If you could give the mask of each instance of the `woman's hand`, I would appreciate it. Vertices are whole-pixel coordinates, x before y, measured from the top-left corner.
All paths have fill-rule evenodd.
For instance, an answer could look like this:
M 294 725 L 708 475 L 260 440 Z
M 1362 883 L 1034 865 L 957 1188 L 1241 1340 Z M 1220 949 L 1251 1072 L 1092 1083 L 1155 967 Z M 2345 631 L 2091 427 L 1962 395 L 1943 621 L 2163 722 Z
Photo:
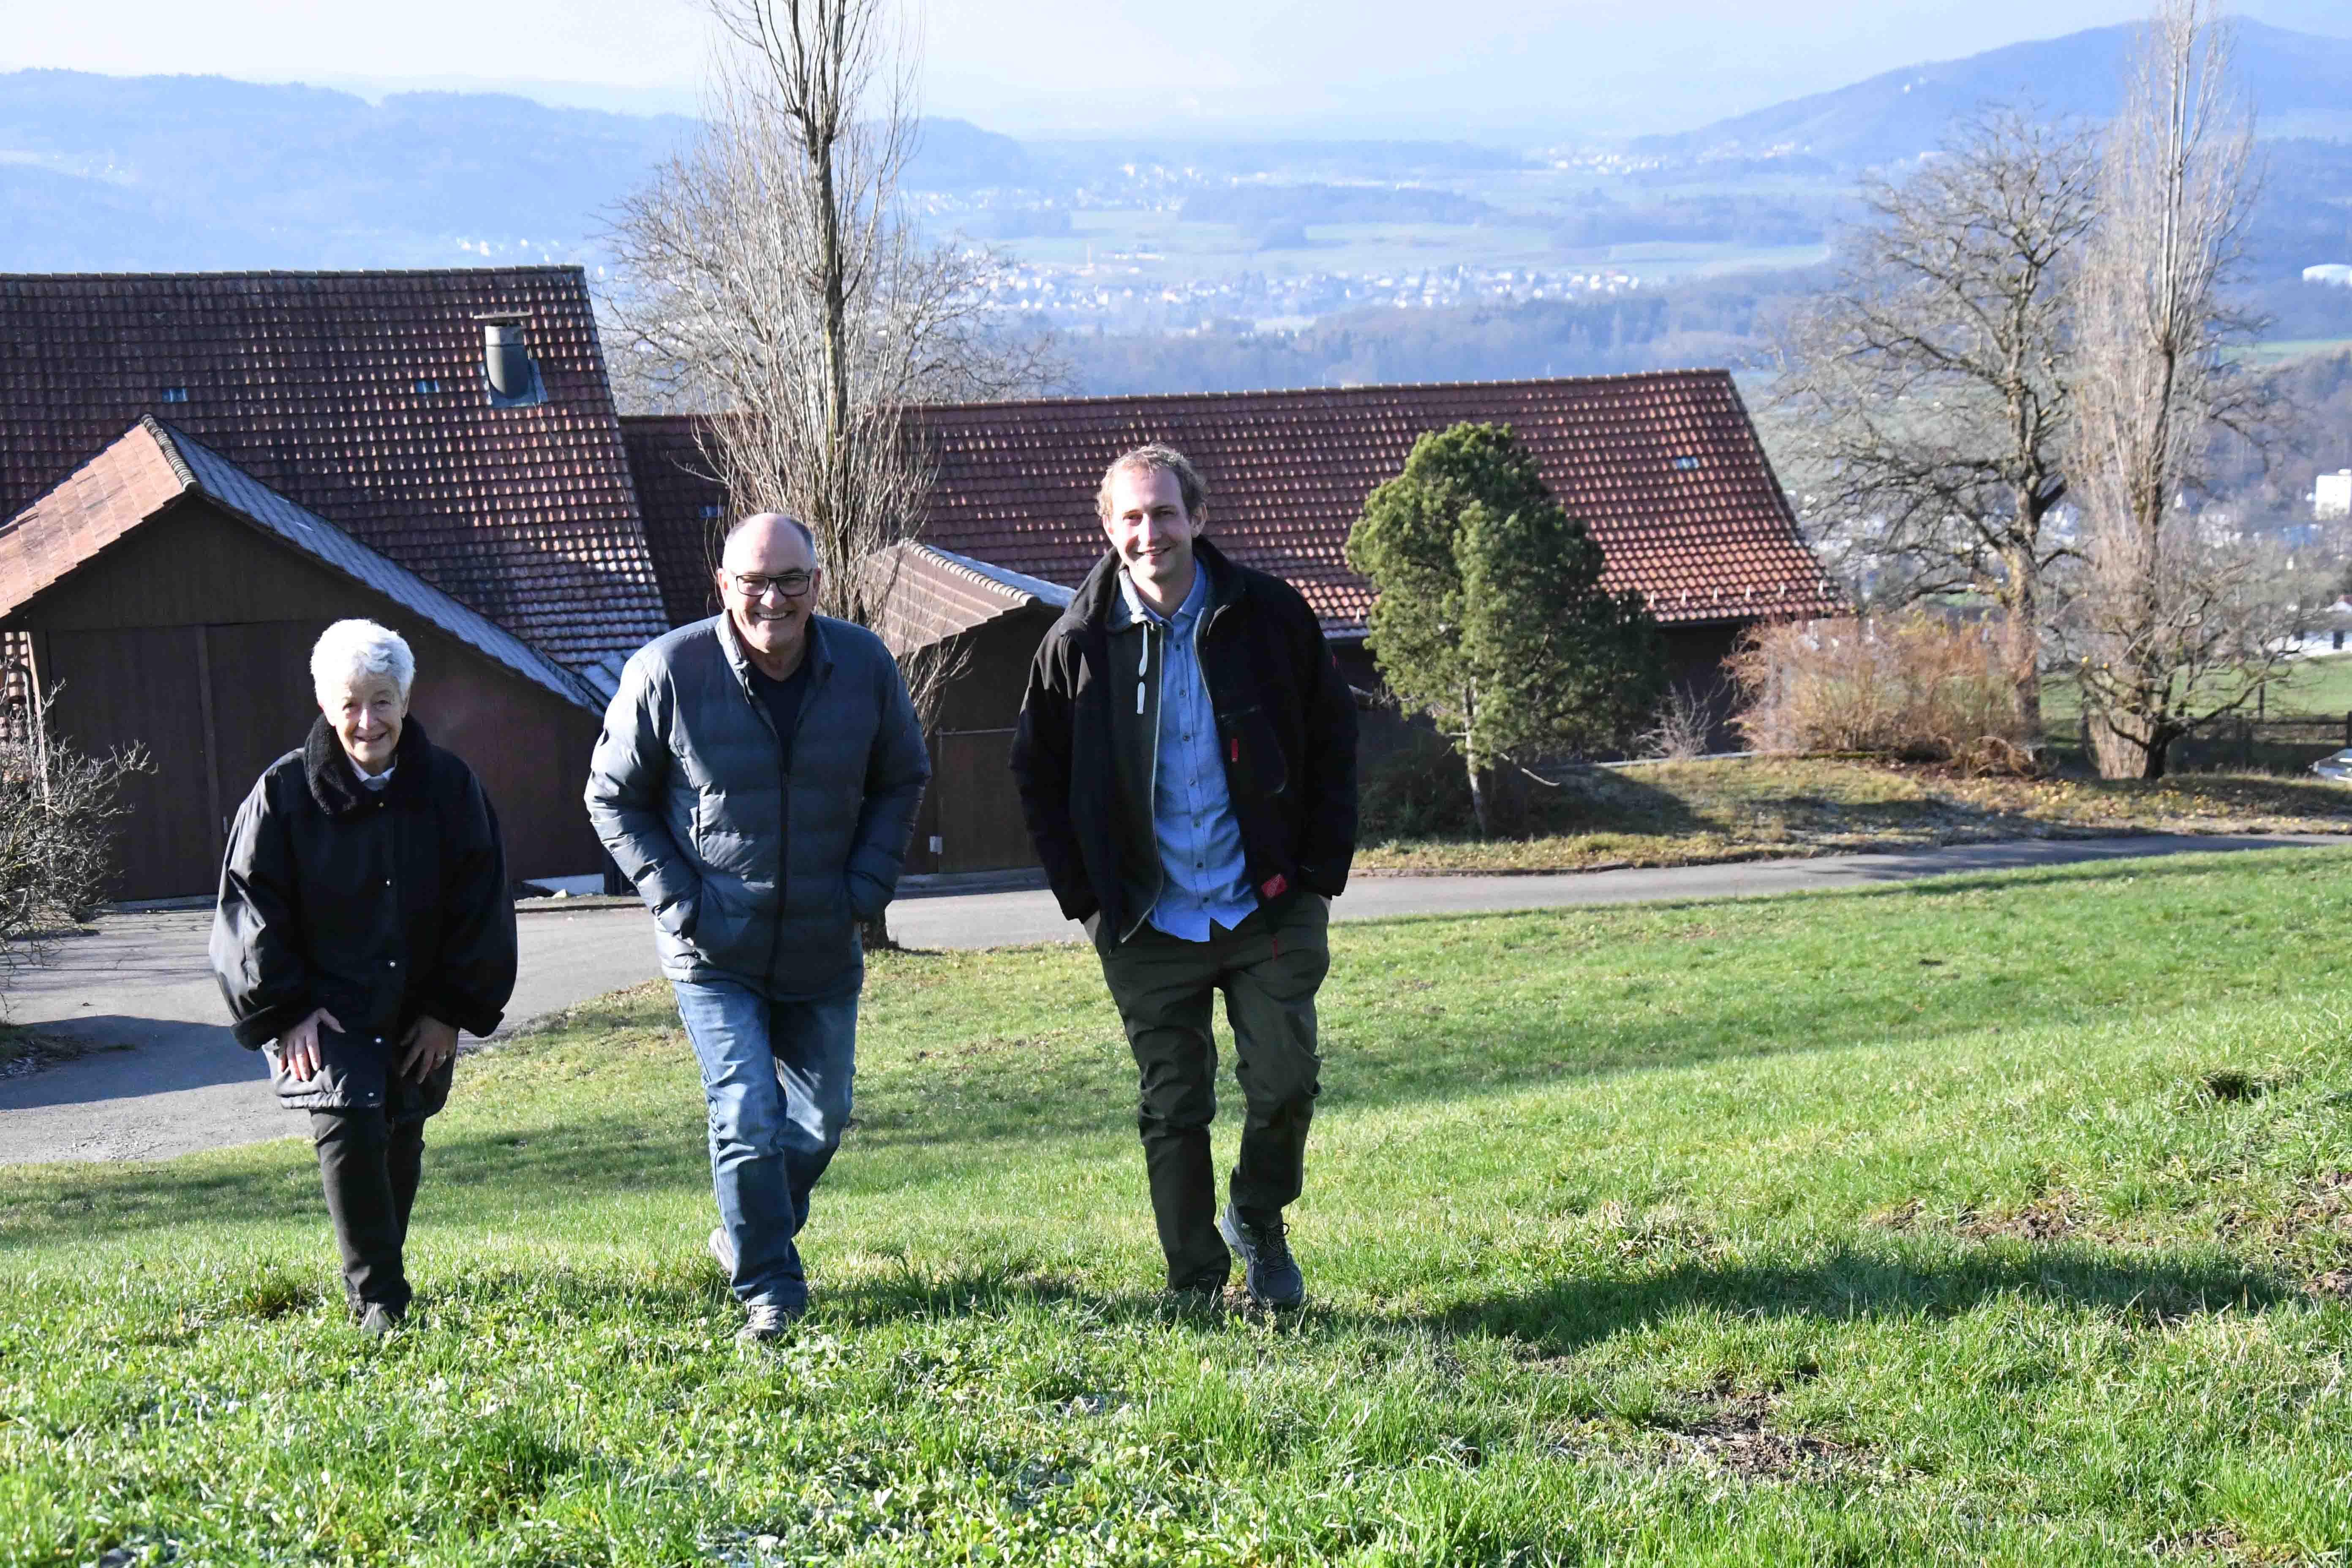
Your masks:
M 318 1008 L 278 1037 L 276 1043 L 276 1051 L 281 1070 L 299 1079 L 309 1079 L 320 1071 L 323 1059 L 318 1036 L 321 1023 L 340 1034 L 344 1032 L 344 1026 L 324 1006 Z
M 404 1051 L 399 1068 L 401 1075 L 420 1082 L 456 1055 L 458 1032 L 454 1026 L 426 1015 L 417 1019 L 402 1041 Z

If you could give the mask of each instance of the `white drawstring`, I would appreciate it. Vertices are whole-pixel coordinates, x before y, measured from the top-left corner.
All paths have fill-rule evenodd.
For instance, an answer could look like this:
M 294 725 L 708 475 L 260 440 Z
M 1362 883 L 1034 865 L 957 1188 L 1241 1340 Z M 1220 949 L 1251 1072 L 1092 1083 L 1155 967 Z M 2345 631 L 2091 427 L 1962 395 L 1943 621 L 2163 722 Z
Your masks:
M 1141 651 L 1139 661 L 1138 680 L 1136 698 L 1136 713 L 1139 716 L 1145 712 L 1146 694 L 1145 679 L 1149 667 L 1150 641 L 1150 627 L 1148 624 L 1142 629 Z

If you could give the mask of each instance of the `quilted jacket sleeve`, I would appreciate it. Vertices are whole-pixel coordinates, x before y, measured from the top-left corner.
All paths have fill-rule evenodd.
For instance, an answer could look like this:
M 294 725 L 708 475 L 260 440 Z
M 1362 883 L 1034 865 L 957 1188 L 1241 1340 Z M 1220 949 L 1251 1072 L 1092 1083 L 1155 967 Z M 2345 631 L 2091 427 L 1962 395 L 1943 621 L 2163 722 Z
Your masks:
M 876 677 L 882 714 L 868 757 L 863 800 L 846 870 L 852 910 L 862 920 L 877 915 L 894 895 L 923 792 L 931 770 L 921 726 L 897 664 L 877 643 L 874 646 L 880 657 Z
M 593 752 L 583 799 L 593 827 L 622 872 L 632 880 L 649 910 L 664 927 L 681 936 L 690 935 L 700 887 L 698 872 L 666 826 L 661 805 L 672 762 L 667 737 L 667 721 L 675 695 L 664 668 L 643 652 L 627 662 Z

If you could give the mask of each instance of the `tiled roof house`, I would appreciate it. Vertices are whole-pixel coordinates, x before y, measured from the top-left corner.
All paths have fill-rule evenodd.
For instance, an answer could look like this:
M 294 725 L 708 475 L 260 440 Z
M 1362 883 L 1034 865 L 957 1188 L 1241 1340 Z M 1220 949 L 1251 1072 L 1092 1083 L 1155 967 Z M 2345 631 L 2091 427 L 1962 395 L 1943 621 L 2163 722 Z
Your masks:
M 248 475 L 606 688 L 618 660 L 667 626 L 582 272 L 574 266 L 463 270 L 154 275 L 0 275 L 0 518 L 12 517 L 150 413 L 207 444 Z M 510 322 L 530 364 L 513 396 L 498 394 L 488 378 L 485 326 Z
M 1369 491 L 1399 472 L 1419 436 L 1468 420 L 1510 425 L 1570 514 L 1583 521 L 1603 550 L 1608 586 L 1638 588 L 1670 629 L 1836 613 L 1843 603 L 1804 542 L 1728 372 L 1702 370 L 1534 381 L 1012 402 L 920 408 L 913 422 L 937 475 L 921 541 L 935 549 L 1066 586 L 1075 585 L 1105 547 L 1093 500 L 1104 467 L 1121 451 L 1150 440 L 1176 445 L 1201 467 L 1211 491 L 1211 531 L 1228 553 L 1298 586 L 1335 637 L 1360 637 L 1372 597 L 1370 584 L 1345 564 L 1344 542 Z M 700 534 L 723 510 L 721 492 L 692 454 L 694 420 L 625 418 L 657 562 L 701 557 Z
M 435 660 L 462 672 L 418 700 L 437 733 L 456 732 L 543 833 L 522 876 L 589 870 L 596 855 L 577 808 L 577 779 L 621 660 L 653 636 L 713 611 L 709 570 L 727 507 L 693 418 L 617 418 L 582 273 L 563 267 L 445 271 L 0 277 L 0 631 L 32 654 L 37 695 L 62 700 L 60 730 L 96 745 L 170 734 L 166 771 L 136 783 L 152 881 L 184 879 L 216 848 L 224 800 L 308 718 L 299 648 L 331 616 L 370 613 L 447 642 Z M 1368 492 L 1400 470 L 1417 437 L 1467 419 L 1509 424 L 1604 551 L 1610 584 L 1644 593 L 1685 670 L 1710 676 L 1738 628 L 1761 617 L 1821 614 L 1842 607 L 1804 544 L 1727 374 L 1696 371 L 1601 378 L 1173 396 L 1046 400 L 920 408 L 911 425 L 938 476 L 920 541 L 891 558 L 906 593 L 887 635 L 901 647 L 952 639 L 963 664 L 938 714 L 936 776 L 912 866 L 939 871 L 1024 863 L 1028 854 L 1003 764 L 1028 655 L 1103 547 L 1092 500 L 1104 466 L 1133 444 L 1166 440 L 1192 455 L 1210 483 L 1212 529 L 1232 555 L 1294 583 L 1317 610 L 1360 687 L 1379 681 L 1362 645 L 1371 589 L 1345 564 L 1344 542 Z
M 96 751 L 142 744 L 157 765 L 126 782 L 123 894 L 136 898 L 198 894 L 211 884 L 229 816 L 263 765 L 297 742 L 314 716 L 306 656 L 320 627 L 347 615 L 378 618 L 409 637 L 419 657 L 415 714 L 476 768 L 506 821 L 510 869 L 527 879 L 593 873 L 603 857 L 580 805 L 580 780 L 621 661 L 667 626 L 582 273 L 574 267 L 448 271 L 0 277 L 0 613 L 14 684 L 48 705 L 55 732 Z

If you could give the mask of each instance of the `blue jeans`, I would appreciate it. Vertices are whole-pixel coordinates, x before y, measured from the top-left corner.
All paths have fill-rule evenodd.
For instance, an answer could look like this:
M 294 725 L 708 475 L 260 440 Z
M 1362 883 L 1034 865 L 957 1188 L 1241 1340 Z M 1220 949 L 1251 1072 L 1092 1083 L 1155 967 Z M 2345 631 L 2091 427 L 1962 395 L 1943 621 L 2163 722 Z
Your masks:
M 708 1104 L 709 1141 L 718 1209 L 736 1258 L 732 1291 L 744 1304 L 768 1303 L 796 1312 L 805 1307 L 808 1289 L 794 1238 L 807 1218 L 811 1193 L 839 1145 L 851 1110 L 857 999 L 777 1003 L 736 982 L 673 982 L 680 1016 L 699 1063 Z

